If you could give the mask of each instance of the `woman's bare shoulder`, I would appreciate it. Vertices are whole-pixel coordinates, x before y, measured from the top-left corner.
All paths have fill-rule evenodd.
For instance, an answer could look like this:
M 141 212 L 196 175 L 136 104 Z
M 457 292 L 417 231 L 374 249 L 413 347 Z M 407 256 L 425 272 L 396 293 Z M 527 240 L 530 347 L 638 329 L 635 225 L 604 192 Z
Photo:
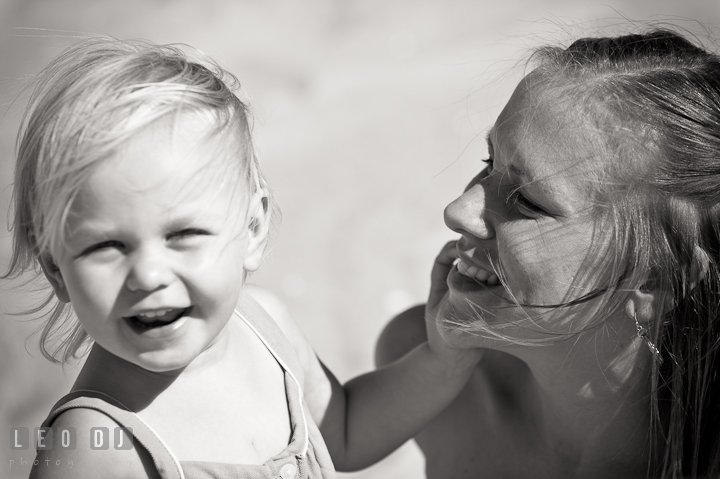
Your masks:
M 154 479 L 159 477 L 150 454 L 134 439 L 132 449 L 121 449 L 116 447 L 115 436 L 118 425 L 113 419 L 98 411 L 87 408 L 74 408 L 61 413 L 52 424 L 53 435 L 51 449 L 38 451 L 29 479 L 49 479 L 120 478 L 130 477 L 144 479 Z M 61 448 L 62 430 L 71 430 L 73 435 L 65 436 L 72 447 Z M 96 446 L 107 447 L 102 450 Z
M 396 360 L 403 356 L 418 345 L 426 341 L 427 337 L 425 321 L 425 305 L 423 304 L 411 308 L 395 316 L 386 326 L 382 332 L 376 344 L 375 359 L 376 366 L 380 367 Z

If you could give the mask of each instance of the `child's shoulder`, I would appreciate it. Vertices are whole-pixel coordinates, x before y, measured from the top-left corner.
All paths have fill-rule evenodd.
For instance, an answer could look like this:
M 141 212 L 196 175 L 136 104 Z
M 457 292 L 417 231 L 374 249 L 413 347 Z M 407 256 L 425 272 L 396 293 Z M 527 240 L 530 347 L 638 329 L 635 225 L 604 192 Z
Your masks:
M 89 408 L 71 408 L 58 415 L 52 423 L 53 437 L 53 447 L 47 450 L 39 451 L 30 476 L 31 479 L 58 479 L 73 478 L 77 479 L 114 478 L 145 478 L 154 479 L 159 477 L 150 454 L 134 439 L 132 449 L 119 449 L 114 442 L 115 429 L 121 426 L 103 412 Z M 60 447 L 63 429 L 75 432 L 72 436 L 67 435 L 70 447 L 66 448 Z
M 244 287 L 244 292 L 254 299 L 268 314 L 279 328 L 291 344 L 301 359 L 308 352 L 309 344 L 306 338 L 293 319 L 285 306 L 278 296 L 266 289 L 253 284 L 246 284 Z
M 268 313 L 287 339 L 295 352 L 299 365 L 302 370 L 302 377 L 297 378 L 302 382 L 305 399 L 315 418 L 322 417 L 318 410 L 324 410 L 330 393 L 330 386 L 327 380 L 328 373 L 316 355 L 314 350 L 279 298 L 271 292 L 256 285 L 246 284 L 244 288 L 244 293 L 249 295 Z

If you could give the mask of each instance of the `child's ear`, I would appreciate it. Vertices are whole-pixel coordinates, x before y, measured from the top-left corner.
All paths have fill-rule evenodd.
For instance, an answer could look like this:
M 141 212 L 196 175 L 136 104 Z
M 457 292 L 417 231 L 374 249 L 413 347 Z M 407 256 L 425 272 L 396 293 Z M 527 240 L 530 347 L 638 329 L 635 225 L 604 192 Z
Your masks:
M 69 303 L 70 300 L 65 283 L 60 270 L 49 254 L 40 254 L 38 258 L 45 276 L 52 286 L 57 297 L 61 302 Z
M 259 188 L 253 196 L 248 211 L 248 215 L 249 221 L 247 222 L 248 236 L 248 241 L 246 253 L 243 264 L 245 271 L 252 272 L 259 268 L 264 252 L 267 243 L 270 223 L 269 199 L 268 192 L 263 188 Z

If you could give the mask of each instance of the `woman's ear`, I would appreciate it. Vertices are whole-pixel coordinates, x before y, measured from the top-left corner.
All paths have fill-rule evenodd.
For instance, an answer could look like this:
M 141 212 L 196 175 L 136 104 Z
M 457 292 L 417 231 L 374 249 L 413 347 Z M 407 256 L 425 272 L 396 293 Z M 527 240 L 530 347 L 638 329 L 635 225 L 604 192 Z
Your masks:
M 646 290 L 641 286 L 631 292 L 626 304 L 626 312 L 629 317 L 637 320 L 640 325 L 646 325 L 651 323 L 660 319 L 675 306 L 675 301 L 673 297 L 669 292 L 661 290 Z
M 251 273 L 259 268 L 267 243 L 270 224 L 269 197 L 267 190 L 263 188 L 258 188 L 252 198 L 248 212 L 249 221 L 247 222 L 248 236 L 248 242 L 245 257 L 243 263 L 244 270 Z
M 636 316 L 639 324 L 647 324 L 662 317 L 676 306 L 676 299 L 672 293 L 658 287 L 658 281 L 651 279 L 631 293 L 626 306 L 626 313 L 632 318 Z M 685 278 L 683 294 L 687 294 L 695 288 L 708 274 L 710 262 L 709 256 L 699 246 L 694 247 L 692 263 Z
M 40 254 L 38 258 L 44 274 L 47 279 L 53 288 L 56 295 L 59 300 L 66 303 L 70 303 L 70 298 L 63 278 L 60 270 L 49 254 Z
M 698 246 L 695 246 L 693 252 L 693 258 L 690 270 L 690 289 L 694 289 L 707 275 L 710 267 L 710 259 L 707 253 L 703 249 Z

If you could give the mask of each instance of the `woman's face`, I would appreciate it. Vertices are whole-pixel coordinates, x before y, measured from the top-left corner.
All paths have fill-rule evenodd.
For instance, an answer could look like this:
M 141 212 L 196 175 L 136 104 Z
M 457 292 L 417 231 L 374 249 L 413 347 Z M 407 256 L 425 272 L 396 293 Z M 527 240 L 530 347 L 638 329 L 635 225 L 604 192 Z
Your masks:
M 610 160 L 600 132 L 602 127 L 584 107 L 557 88 L 548 89 L 540 84 L 534 73 L 520 83 L 488 135 L 489 158 L 487 167 L 474 178 L 460 197 L 447 206 L 445 213 L 446 225 L 461 235 L 457 245 L 459 260 L 448 276 L 449 292 L 440 310 L 440 317 L 463 324 L 476 323 L 491 334 L 467 334 L 460 328 L 445 328 L 442 333 L 450 343 L 459 346 L 485 346 L 495 332 L 512 339 L 549 339 L 557 334 L 577 331 L 588 323 L 572 308 L 561 308 L 562 316 L 547 313 L 554 309 L 530 307 L 562 304 L 587 294 L 602 282 L 601 278 L 591 278 L 590 284 L 582 281 L 585 271 L 595 271 L 606 249 L 595 224 L 595 191 L 593 184 L 601 178 L 602 166 Z

